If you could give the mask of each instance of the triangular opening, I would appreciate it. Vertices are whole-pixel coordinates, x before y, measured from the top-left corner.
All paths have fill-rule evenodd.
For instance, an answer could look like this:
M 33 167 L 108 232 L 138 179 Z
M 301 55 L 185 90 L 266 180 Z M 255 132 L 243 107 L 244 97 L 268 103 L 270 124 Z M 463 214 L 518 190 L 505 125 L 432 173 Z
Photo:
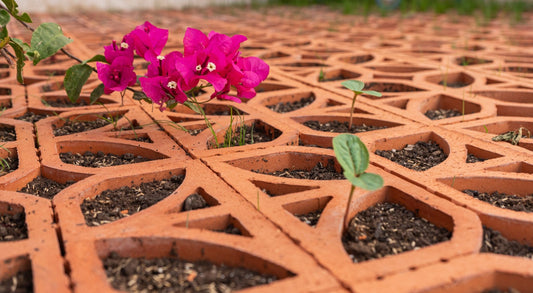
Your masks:
M 261 181 L 257 180 L 253 180 L 252 183 L 259 188 L 262 192 L 266 193 L 269 197 L 281 196 L 289 194 L 294 193 L 316 189 L 319 187 L 317 186 L 301 185 L 297 185 L 278 183 L 274 183 Z
M 215 232 L 248 237 L 252 237 L 252 235 L 244 226 L 241 222 L 229 214 L 219 216 L 196 219 L 189 220 L 188 216 L 185 221 L 183 221 L 175 224 L 174 226 L 183 228 L 194 229 L 206 229 Z
M 496 158 L 503 157 L 502 155 L 492 152 L 470 145 L 466 145 L 467 151 L 467 156 L 466 163 L 474 163 L 481 162 L 492 159 Z
M 333 197 L 331 196 L 323 196 L 325 197 L 314 198 L 296 202 L 290 203 L 283 205 L 283 208 L 295 216 L 297 219 L 311 227 L 315 228 L 317 226 L 323 211 L 327 205 Z
M 220 205 L 217 199 L 207 193 L 202 187 L 198 188 L 186 198 L 182 204 L 181 209 L 182 212 L 186 212 L 188 211 L 206 208 L 218 205 Z
M 486 170 L 492 171 L 509 172 L 520 173 L 533 174 L 533 164 L 531 164 L 523 162 L 517 162 L 513 163 L 500 166 L 488 168 Z

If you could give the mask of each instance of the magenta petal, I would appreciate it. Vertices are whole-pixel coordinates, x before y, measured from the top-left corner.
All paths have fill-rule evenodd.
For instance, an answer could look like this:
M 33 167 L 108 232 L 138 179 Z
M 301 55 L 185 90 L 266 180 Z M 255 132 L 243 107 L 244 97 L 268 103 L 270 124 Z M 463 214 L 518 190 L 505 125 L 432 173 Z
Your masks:
M 161 85 L 161 81 L 165 78 L 163 77 L 159 77 L 147 78 L 141 77 L 139 79 L 143 92 L 155 103 L 161 105 L 165 99 L 166 98 L 166 94 L 162 88 Z
M 204 33 L 199 30 L 190 27 L 186 29 L 185 35 L 183 40 L 184 48 L 184 52 L 185 56 L 189 56 L 194 54 L 194 53 L 199 51 L 204 50 L 207 45 L 208 41 L 207 37 Z
M 216 92 L 220 92 L 220 91 L 224 90 L 226 83 L 227 85 L 227 80 L 223 78 L 219 75 L 213 72 L 211 72 L 201 77 L 206 80 L 213 85 L 214 88 Z

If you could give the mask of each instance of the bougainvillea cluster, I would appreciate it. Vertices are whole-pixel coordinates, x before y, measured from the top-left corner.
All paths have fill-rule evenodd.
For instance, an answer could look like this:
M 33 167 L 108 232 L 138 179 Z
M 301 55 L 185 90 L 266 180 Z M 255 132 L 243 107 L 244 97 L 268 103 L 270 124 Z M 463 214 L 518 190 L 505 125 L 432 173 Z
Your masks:
M 240 44 L 248 38 L 242 35 L 229 36 L 215 32 L 211 32 L 207 35 L 197 29 L 187 28 L 183 41 L 184 52 L 173 51 L 165 55 L 161 55 L 168 39 L 168 30 L 158 28 L 147 21 L 123 37 L 120 43 L 115 41 L 110 45 L 104 47 L 104 55 L 107 63 L 97 62 L 98 77 L 104 85 L 104 92 L 108 94 L 117 91 L 121 92 L 139 82 L 144 94 L 154 103 L 160 105 L 161 109 L 185 103 L 200 89 L 207 86 L 212 86 L 214 90 L 211 98 L 241 102 L 241 99 L 252 99 L 256 94 L 254 88 L 267 78 L 269 71 L 269 66 L 263 61 L 256 57 L 242 57 L 240 51 Z M 145 76 L 137 77 L 133 65 L 135 53 L 149 62 Z

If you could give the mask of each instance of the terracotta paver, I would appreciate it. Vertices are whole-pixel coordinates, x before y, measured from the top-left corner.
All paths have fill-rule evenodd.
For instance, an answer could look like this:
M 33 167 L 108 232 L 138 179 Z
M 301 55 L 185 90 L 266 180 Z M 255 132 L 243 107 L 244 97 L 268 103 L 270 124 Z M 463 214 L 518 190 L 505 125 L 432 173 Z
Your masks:
M 0 70 L 1 127 L 14 127 L 17 140 L 2 143 L 0 157 L 18 157 L 18 169 L 0 177 L 0 214 L 25 213 L 28 239 L 0 242 L 0 280 L 8 279 L 18 272 L 32 270 L 34 292 L 116 292 L 106 278 L 102 262 L 113 250 L 124 256 L 153 258 L 175 254 L 187 260 L 206 260 L 277 275 L 281 280 L 242 292 L 478 292 L 497 288 L 533 292 L 533 260 L 523 257 L 480 253 L 484 226 L 501 232 L 504 237 L 533 247 L 533 212 L 515 211 L 496 207 L 464 194 L 465 189 L 511 193 L 523 196 L 533 194 L 533 138 L 523 137 L 518 145 L 491 140 L 496 135 L 523 127 L 533 132 L 533 15 L 526 15 L 524 23 L 513 27 L 503 18 L 479 27 L 473 17 L 418 15 L 409 18 L 371 16 L 366 23 L 361 16 L 347 16 L 316 8 L 270 8 L 265 10 L 209 9 L 194 14 L 189 11 L 145 11 L 33 16 L 36 22 L 57 22 L 74 42 L 66 48 L 82 60 L 103 52 L 103 46 L 131 31 L 134 27 L 146 21 L 170 30 L 169 50 L 182 49 L 181 42 L 186 26 L 249 37 L 242 47 L 243 55 L 262 57 L 271 67 L 270 77 L 257 88 L 257 97 L 240 104 L 214 100 L 204 106 L 218 141 L 222 140 L 232 118 L 225 112 L 232 106 L 240 112 L 232 122 L 253 125 L 272 135 L 271 141 L 227 148 L 212 148 L 215 138 L 202 117 L 183 106 L 162 112 L 155 106 L 115 94 L 103 96 L 98 104 L 89 104 L 90 91 L 99 84 L 95 74 L 83 89 L 80 106 L 66 107 L 54 103 L 66 100 L 61 81 L 67 68 L 75 63 L 62 53 L 36 67 L 25 67 L 26 86 L 16 84 L 15 71 L 3 65 Z M 345 218 L 381 202 L 396 202 L 429 221 L 452 232 L 451 240 L 404 253 L 354 264 L 340 242 L 346 226 Z M 370 150 L 371 172 L 382 174 L 386 187 L 372 192 L 358 189 L 348 206 L 349 181 L 343 180 L 310 180 L 275 177 L 264 173 L 286 169 L 306 169 L 335 160 L 331 140 L 337 133 L 314 130 L 304 124 L 312 119 L 322 123 L 349 121 L 352 93 L 340 85 L 346 79 L 361 79 L 369 88 L 383 93 L 383 97 L 358 96 L 354 118 L 355 123 L 387 127 L 357 134 Z M 88 225 L 79 205 L 103 191 L 168 178 L 174 175 L 186 176 L 179 188 L 160 202 L 127 217 L 98 226 Z M 448 159 L 427 171 L 414 171 L 375 154 L 377 150 L 398 150 L 409 144 L 431 140 L 438 142 Z M 62 161 L 59 153 L 88 151 L 143 156 L 151 161 L 127 165 L 98 168 L 76 166 Z M 54 130 L 71 120 L 94 120 L 109 113 L 121 117 L 116 123 L 79 133 L 56 137 Z M 62 183 L 73 182 L 50 200 L 19 191 L 38 175 Z M 201 194 L 211 207 L 183 213 L 184 200 L 194 192 Z M 275 112 L 275 104 L 296 102 L 311 98 L 309 105 L 290 112 Z M 462 115 L 431 121 L 424 113 L 439 109 L 458 110 Z M 319 210 L 323 211 L 315 228 L 307 225 L 294 216 Z M 219 231 L 231 224 L 239 228 L 243 235 L 230 235 Z M 22 27 L 12 26 L 9 31 L 24 39 L 29 36 Z M 34 123 L 18 120 L 27 113 L 43 116 Z M 469 154 L 484 160 L 467 164 Z M 147 64 L 136 60 L 139 71 Z

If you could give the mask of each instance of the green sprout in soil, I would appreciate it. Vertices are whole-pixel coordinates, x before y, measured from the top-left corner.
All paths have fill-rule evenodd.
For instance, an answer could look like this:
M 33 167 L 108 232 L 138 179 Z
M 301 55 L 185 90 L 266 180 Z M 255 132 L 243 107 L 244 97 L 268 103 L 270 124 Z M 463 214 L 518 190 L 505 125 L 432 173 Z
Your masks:
M 366 190 L 376 190 L 382 187 L 384 183 L 383 178 L 377 174 L 365 172 L 369 165 L 369 153 L 365 145 L 357 136 L 347 133 L 343 133 L 333 138 L 332 142 L 335 155 L 343 170 L 343 173 L 347 180 L 352 184 L 348 200 L 347 211 L 349 207 L 356 187 L 362 188 Z
M 518 145 L 521 138 L 524 137 L 531 138 L 531 133 L 528 129 L 524 127 L 521 127 L 516 130 L 506 132 L 502 134 L 496 136 L 491 139 L 494 141 L 506 141 L 514 145 Z M 522 134 L 526 132 L 527 132 L 528 136 L 526 136 Z
M 349 80 L 341 83 L 342 85 L 348 89 L 353 91 L 354 92 L 354 96 L 352 102 L 350 116 L 349 129 L 353 128 L 352 127 L 353 117 L 353 113 L 355 109 L 355 102 L 358 95 L 363 94 L 370 95 L 378 97 L 382 97 L 382 94 L 378 92 L 370 90 L 369 91 L 365 91 L 363 90 L 364 86 L 364 82 L 357 80 Z

